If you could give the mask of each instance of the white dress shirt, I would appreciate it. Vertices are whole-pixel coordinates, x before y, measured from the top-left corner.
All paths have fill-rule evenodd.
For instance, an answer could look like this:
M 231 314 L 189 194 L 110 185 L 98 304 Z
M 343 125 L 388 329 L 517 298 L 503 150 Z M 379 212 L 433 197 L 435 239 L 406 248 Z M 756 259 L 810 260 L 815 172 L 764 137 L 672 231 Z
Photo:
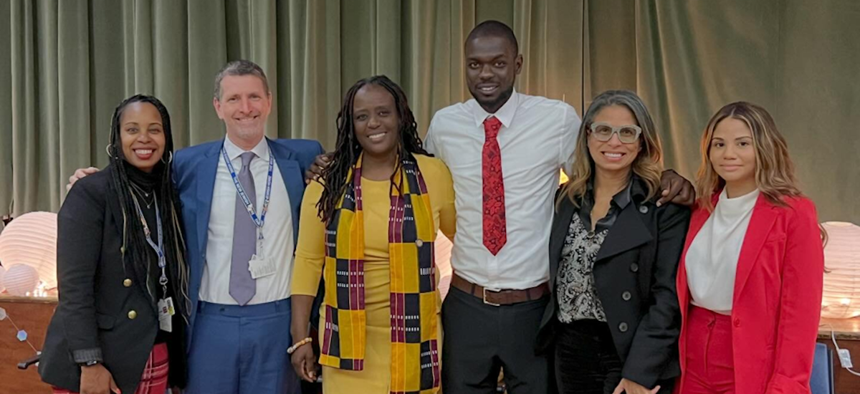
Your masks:
M 222 304 L 238 304 L 229 293 L 229 287 L 236 202 L 239 197 L 221 152 L 214 185 L 208 230 L 208 237 L 205 262 L 199 296 L 200 301 Z M 258 304 L 287 299 L 290 295 L 290 277 L 293 264 L 294 242 L 290 200 L 276 161 L 274 166 L 272 188 L 269 205 L 263 229 L 264 242 L 263 247 L 263 254 L 277 265 L 275 274 L 256 279 L 256 294 L 247 304 Z M 263 207 L 268 172 L 269 148 L 267 141 L 264 137 L 251 151 L 258 155 L 250 163 L 255 185 L 256 196 L 255 207 Z M 225 137 L 224 147 L 237 174 L 241 171 L 242 165 L 241 154 L 245 152 Z
M 725 315 L 731 315 L 736 271 L 740 252 L 756 201 L 760 193 L 756 190 L 745 195 L 729 199 L 724 188 L 714 210 L 692 242 L 685 258 L 688 284 L 691 295 L 691 302 L 695 305 Z
M 461 277 L 473 283 L 492 289 L 527 289 L 549 281 L 548 244 L 554 206 L 554 196 L 558 186 L 560 168 L 568 169 L 572 163 L 575 144 L 581 121 L 573 108 L 564 102 L 514 92 L 508 101 L 494 114 L 487 113 L 474 99 L 439 110 L 432 119 L 425 141 L 425 148 L 448 165 L 454 182 L 457 225 L 451 260 L 453 270 Z M 485 139 L 484 120 L 493 115 L 501 121 L 502 126 L 497 137 L 501 152 L 501 164 L 504 184 L 507 242 L 495 257 L 483 245 L 482 190 L 482 152 Z

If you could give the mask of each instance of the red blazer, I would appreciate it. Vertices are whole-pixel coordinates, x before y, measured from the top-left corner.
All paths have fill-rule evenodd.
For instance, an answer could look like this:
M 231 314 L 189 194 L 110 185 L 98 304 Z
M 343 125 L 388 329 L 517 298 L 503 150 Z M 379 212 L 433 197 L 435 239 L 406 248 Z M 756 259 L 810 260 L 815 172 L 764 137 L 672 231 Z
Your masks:
M 735 280 L 732 313 L 732 342 L 736 394 L 785 393 L 810 394 L 809 382 L 819 322 L 822 297 L 824 264 L 823 251 L 815 207 L 811 201 L 802 197 L 785 198 L 788 207 L 779 207 L 771 204 L 762 193 L 756 202 L 740 253 Z M 686 322 L 690 300 L 685 263 L 686 255 L 692 241 L 710 216 L 706 209 L 699 208 L 694 211 L 677 275 L 677 291 L 682 318 L 682 327 L 679 341 L 682 376 L 686 368 Z

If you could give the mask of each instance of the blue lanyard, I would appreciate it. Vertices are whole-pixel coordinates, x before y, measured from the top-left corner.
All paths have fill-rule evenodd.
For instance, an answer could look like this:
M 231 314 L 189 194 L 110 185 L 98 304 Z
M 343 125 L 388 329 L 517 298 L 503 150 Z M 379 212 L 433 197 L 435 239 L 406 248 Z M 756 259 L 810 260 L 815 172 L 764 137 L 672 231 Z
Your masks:
M 145 237 L 147 242 L 156 253 L 158 258 L 158 265 L 161 270 L 161 275 L 159 279 L 159 284 L 163 287 L 164 297 L 167 297 L 167 289 L 166 287 L 168 280 L 166 273 L 166 260 L 164 252 L 162 223 L 160 215 L 160 211 L 158 205 L 157 196 L 153 196 L 154 198 L 155 212 L 157 228 L 157 244 L 152 239 L 149 227 L 136 196 L 132 192 L 132 197 L 141 223 L 144 229 Z
M 271 195 L 274 164 L 274 156 L 270 152 L 269 157 L 267 177 L 266 187 L 263 208 L 259 217 L 258 217 L 255 209 L 244 189 L 240 183 L 238 177 L 225 149 L 222 147 L 222 154 L 226 165 L 229 171 L 235 187 L 252 220 L 258 228 L 258 240 L 263 241 L 263 236 L 262 229 L 265 223 L 265 219 L 269 204 Z

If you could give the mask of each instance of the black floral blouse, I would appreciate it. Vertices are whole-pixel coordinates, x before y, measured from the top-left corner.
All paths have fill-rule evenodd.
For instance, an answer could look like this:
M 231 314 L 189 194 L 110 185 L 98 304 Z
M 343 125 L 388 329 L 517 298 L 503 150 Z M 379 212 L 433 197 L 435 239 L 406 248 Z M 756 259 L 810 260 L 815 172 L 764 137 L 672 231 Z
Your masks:
M 593 272 L 595 259 L 618 214 L 631 202 L 631 180 L 626 188 L 614 195 L 606 216 L 598 221 L 594 231 L 590 231 L 591 225 L 591 212 L 594 206 L 593 193 L 593 184 L 589 183 L 586 194 L 580 202 L 580 209 L 572 218 L 563 246 L 559 271 L 556 281 L 556 288 L 558 304 L 558 320 L 565 324 L 578 320 L 591 319 L 606 322 L 606 316 L 595 290 Z

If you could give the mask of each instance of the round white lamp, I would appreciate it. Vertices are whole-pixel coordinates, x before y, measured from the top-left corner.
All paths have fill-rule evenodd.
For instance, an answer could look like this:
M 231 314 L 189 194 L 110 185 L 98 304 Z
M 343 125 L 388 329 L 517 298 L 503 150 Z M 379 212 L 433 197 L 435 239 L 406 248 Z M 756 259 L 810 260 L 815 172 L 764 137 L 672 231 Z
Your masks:
M 34 268 L 43 282 L 45 288 L 49 289 L 57 287 L 56 271 L 57 239 L 57 214 L 49 212 L 32 212 L 23 215 L 10 222 L 0 235 L 0 260 L 8 269 L 17 264 L 25 264 Z
M 2 280 L 8 294 L 15 296 L 32 296 L 34 293 L 39 283 L 39 276 L 35 269 L 31 266 L 22 264 L 15 264 L 9 268 Z
M 846 222 L 826 222 L 821 225 L 827 231 L 828 239 L 824 249 L 825 263 L 824 286 L 822 304 L 822 317 L 831 318 L 852 318 L 860 315 L 860 226 Z
M 437 270 L 436 274 L 439 276 L 438 284 L 438 288 L 441 298 L 444 299 L 450 287 L 452 272 L 452 268 L 450 262 L 451 252 L 453 245 L 451 241 L 439 230 L 435 242 L 434 254 Z

